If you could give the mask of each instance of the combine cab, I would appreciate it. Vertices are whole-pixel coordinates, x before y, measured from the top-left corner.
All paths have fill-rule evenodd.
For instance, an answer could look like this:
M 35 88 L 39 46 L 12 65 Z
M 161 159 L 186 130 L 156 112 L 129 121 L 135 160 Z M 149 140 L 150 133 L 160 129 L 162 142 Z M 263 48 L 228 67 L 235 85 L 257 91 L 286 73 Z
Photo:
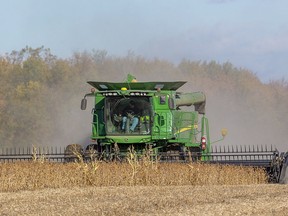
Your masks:
M 217 163 L 234 164 L 265 167 L 270 176 L 271 181 L 275 182 L 284 181 L 287 168 L 287 153 L 280 154 L 275 150 L 246 150 L 212 151 L 209 133 L 209 127 L 208 120 L 205 115 L 205 104 L 206 100 L 205 95 L 201 92 L 187 93 L 183 93 L 176 91 L 186 83 L 181 81 L 175 82 L 137 82 L 132 75 L 128 75 L 127 81 L 119 83 L 89 81 L 88 83 L 92 86 L 91 93 L 86 94 L 81 102 L 81 109 L 85 111 L 87 103 L 87 97 L 94 97 L 95 101 L 94 107 L 92 111 L 93 115 L 91 143 L 84 147 L 81 151 L 84 155 L 91 151 L 96 152 L 99 158 L 110 160 L 120 160 L 126 157 L 127 153 L 127 149 L 133 149 L 137 154 L 142 155 L 149 152 L 150 156 L 156 158 L 161 161 L 201 161 L 211 163 Z M 192 110 L 186 111 L 182 108 L 185 106 L 193 106 Z M 226 134 L 226 130 L 222 130 L 223 139 Z

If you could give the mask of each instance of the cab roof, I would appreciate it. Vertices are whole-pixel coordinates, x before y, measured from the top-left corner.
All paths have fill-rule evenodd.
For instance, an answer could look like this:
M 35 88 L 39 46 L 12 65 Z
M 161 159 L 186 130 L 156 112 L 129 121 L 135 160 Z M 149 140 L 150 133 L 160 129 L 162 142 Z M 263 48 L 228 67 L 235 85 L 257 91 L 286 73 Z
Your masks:
M 159 88 L 162 90 L 174 90 L 174 91 L 178 89 L 186 83 L 185 81 L 165 82 L 131 82 L 129 83 L 125 82 L 119 83 L 105 82 L 101 82 L 90 81 L 86 82 L 88 83 L 95 88 L 100 91 L 111 90 L 122 90 L 120 89 L 124 87 L 128 90 L 155 90 Z

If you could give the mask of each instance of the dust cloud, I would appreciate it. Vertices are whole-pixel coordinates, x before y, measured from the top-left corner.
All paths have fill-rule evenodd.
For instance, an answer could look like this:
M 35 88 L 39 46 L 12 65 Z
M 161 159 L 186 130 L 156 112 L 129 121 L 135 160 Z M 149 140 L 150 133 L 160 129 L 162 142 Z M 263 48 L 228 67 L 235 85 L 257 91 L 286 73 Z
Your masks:
M 179 91 L 188 92 L 194 92 L 201 91 L 206 94 L 206 115 L 209 120 L 211 139 L 212 142 L 221 139 L 221 128 L 228 128 L 228 134 L 223 141 L 217 142 L 212 145 L 219 147 L 223 146 L 234 148 L 241 146 L 249 148 L 253 146 L 256 148 L 271 149 L 278 149 L 280 152 L 288 150 L 288 146 L 286 140 L 288 139 L 288 135 L 283 126 L 283 122 L 275 118 L 274 112 L 278 112 L 272 108 L 273 104 L 265 103 L 266 98 L 259 97 L 252 101 L 244 97 L 237 97 L 232 94 L 230 90 L 224 88 L 218 91 L 217 83 L 215 83 L 215 89 L 205 85 L 205 77 L 203 82 L 198 82 L 191 77 L 180 74 L 167 73 L 164 75 L 159 73 L 158 75 L 153 75 L 153 80 L 182 81 L 188 81 L 185 85 L 179 89 Z M 136 77 L 141 79 L 141 75 Z M 256 89 L 252 91 L 262 91 Z
M 137 71 L 137 68 L 127 68 L 116 73 L 115 71 L 109 71 L 98 76 L 93 76 L 88 80 L 102 81 L 122 82 L 128 73 L 135 75 L 138 81 L 188 81 L 185 85 L 178 90 L 181 92 L 192 92 L 201 91 L 206 94 L 206 115 L 209 120 L 211 139 L 212 142 L 221 139 L 221 128 L 228 128 L 228 134 L 223 141 L 217 142 L 212 146 L 228 146 L 232 147 L 247 146 L 256 146 L 260 147 L 276 148 L 280 151 L 287 151 L 288 147 L 286 142 L 288 135 L 283 128 L 283 124 L 278 120 L 273 118 L 273 113 L 269 113 L 272 109 L 267 109 L 263 104 L 263 98 L 259 98 L 259 103 L 255 102 L 249 105 L 249 100 L 244 97 L 236 97 L 231 94 L 231 90 L 225 90 L 225 86 L 219 92 L 217 89 L 217 83 L 215 83 L 215 88 L 205 85 L 205 78 L 201 81 L 193 79 L 193 76 L 189 76 L 177 71 L 175 68 L 171 69 L 169 64 L 170 70 L 161 69 L 159 70 L 151 70 L 144 74 Z M 61 116 L 57 120 L 57 132 L 53 141 L 57 146 L 65 146 L 72 143 L 79 143 L 83 145 L 88 144 L 91 131 L 92 116 L 91 111 L 94 103 L 93 98 L 88 98 L 88 108 L 84 111 L 80 110 L 80 102 L 84 95 L 90 91 L 91 86 L 83 80 L 82 94 L 68 94 L 64 97 L 74 97 L 66 104 L 62 105 L 62 111 Z

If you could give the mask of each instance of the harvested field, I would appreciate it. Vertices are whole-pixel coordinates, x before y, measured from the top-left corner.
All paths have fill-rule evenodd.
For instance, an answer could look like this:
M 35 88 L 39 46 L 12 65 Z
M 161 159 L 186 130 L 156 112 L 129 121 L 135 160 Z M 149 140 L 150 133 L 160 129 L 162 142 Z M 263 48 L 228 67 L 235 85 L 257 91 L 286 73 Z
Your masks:
M 96 215 L 200 215 L 272 215 L 282 216 L 287 215 L 288 209 L 288 185 L 272 185 L 264 184 L 265 185 L 212 186 L 214 185 L 204 186 L 140 186 L 96 187 L 49 189 L 45 189 L 33 191 L 27 191 L 0 193 L 0 215 L 83 215 L 87 214 Z

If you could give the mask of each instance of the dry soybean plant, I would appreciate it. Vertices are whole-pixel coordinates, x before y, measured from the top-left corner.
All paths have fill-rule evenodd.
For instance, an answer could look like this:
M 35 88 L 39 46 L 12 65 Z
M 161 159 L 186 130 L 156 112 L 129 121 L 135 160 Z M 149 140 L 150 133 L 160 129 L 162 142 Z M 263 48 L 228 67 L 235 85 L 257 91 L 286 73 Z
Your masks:
M 74 152 L 76 156 L 77 160 L 67 163 L 53 163 L 46 160 L 38 160 L 36 156 L 34 161 L 26 162 L 0 163 L 0 191 L 34 190 L 44 188 L 63 188 L 93 186 L 101 187 L 104 186 L 169 186 L 192 185 L 233 185 L 260 184 L 267 183 L 267 177 L 264 170 L 250 167 L 246 167 L 225 165 L 212 165 L 200 163 L 161 163 L 154 158 L 147 151 L 142 155 L 138 155 L 132 147 L 127 154 L 126 160 L 121 162 L 106 162 L 98 160 L 93 151 L 89 152 L 89 158 L 84 160 L 82 156 L 78 151 Z
M 45 162 L 46 158 L 44 153 L 42 152 L 40 155 L 39 153 L 36 146 L 34 146 L 32 147 L 31 158 L 33 162 L 40 162 L 42 163 Z

